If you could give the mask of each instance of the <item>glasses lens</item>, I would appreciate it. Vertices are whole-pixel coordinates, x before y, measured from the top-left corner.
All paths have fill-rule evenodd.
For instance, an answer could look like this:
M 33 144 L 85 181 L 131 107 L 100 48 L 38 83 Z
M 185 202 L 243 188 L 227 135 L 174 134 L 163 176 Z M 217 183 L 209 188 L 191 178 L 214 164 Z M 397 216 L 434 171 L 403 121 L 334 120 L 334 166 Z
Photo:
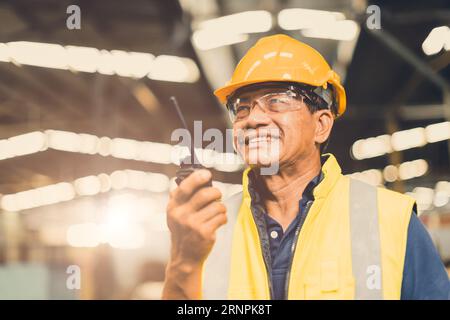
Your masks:
M 272 112 L 283 112 L 292 111 L 298 109 L 300 105 L 301 105 L 297 99 L 297 95 L 291 91 L 284 91 L 286 92 L 281 92 L 268 94 L 258 99 L 264 107 L 268 110 Z
M 234 111 L 229 105 L 229 104 L 227 105 L 228 113 L 229 117 L 231 122 L 234 123 L 236 119 L 236 116 Z
M 302 106 L 303 97 L 292 90 L 288 89 L 284 89 L 282 90 L 274 90 L 278 92 L 267 93 L 261 96 L 252 99 L 248 97 L 234 97 L 228 101 L 227 105 L 232 123 L 233 122 L 240 121 L 245 119 L 248 117 L 256 102 L 264 112 L 276 112 L 274 113 L 293 111 L 298 109 Z

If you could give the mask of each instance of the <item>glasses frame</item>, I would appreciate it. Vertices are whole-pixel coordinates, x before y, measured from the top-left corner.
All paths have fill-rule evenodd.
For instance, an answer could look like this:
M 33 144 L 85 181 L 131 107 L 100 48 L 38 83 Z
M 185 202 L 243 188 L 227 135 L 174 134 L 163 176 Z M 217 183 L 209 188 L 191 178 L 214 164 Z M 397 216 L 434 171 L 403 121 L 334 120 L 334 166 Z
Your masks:
M 310 105 L 317 104 L 319 109 L 329 108 L 329 104 L 314 92 L 315 87 L 306 85 L 278 82 L 271 83 L 264 83 L 264 88 L 282 89 L 288 92 L 292 92 L 297 99 L 301 97 L 302 102 Z M 245 119 L 236 120 L 236 112 L 233 104 L 244 94 L 262 88 L 260 83 L 243 87 L 237 90 L 231 95 L 228 97 L 226 105 L 232 123 L 234 123 L 245 120 Z M 276 94 L 270 92 L 251 100 L 251 109 L 249 115 L 253 109 L 256 102 L 269 95 Z M 281 113 L 299 110 L 301 106 L 300 107 L 278 112 L 274 112 L 264 108 L 263 104 L 259 103 L 265 113 Z

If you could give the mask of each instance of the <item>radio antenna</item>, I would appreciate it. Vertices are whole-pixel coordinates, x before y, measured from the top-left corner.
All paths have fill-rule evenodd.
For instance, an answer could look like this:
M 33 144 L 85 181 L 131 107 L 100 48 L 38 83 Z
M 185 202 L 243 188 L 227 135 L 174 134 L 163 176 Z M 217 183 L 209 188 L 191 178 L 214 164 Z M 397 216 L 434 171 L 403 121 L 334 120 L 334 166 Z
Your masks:
M 184 128 L 190 133 L 190 131 L 187 125 L 184 117 L 182 113 L 176 98 L 175 96 L 171 96 L 170 99 L 172 102 L 176 110 L 178 116 L 181 121 Z M 192 140 L 192 134 L 191 136 L 190 147 L 191 165 L 198 163 L 198 161 L 195 155 L 194 144 Z

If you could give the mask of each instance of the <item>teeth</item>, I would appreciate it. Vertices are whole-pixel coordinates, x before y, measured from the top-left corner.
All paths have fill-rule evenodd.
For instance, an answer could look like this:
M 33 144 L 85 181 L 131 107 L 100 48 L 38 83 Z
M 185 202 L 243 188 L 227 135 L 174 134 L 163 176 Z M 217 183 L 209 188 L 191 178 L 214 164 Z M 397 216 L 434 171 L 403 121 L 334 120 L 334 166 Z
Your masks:
M 252 140 L 253 139 L 279 139 L 279 136 L 275 134 L 266 134 L 262 133 L 264 134 L 250 134 L 246 135 L 245 139 L 248 141 Z
M 251 141 L 249 142 L 256 142 L 269 141 L 272 139 L 268 138 L 254 138 L 249 140 Z
M 277 139 L 278 138 L 270 137 L 253 137 L 255 138 L 250 138 L 248 144 L 251 147 L 256 147 L 260 144 L 265 144 L 269 143 L 273 140 Z

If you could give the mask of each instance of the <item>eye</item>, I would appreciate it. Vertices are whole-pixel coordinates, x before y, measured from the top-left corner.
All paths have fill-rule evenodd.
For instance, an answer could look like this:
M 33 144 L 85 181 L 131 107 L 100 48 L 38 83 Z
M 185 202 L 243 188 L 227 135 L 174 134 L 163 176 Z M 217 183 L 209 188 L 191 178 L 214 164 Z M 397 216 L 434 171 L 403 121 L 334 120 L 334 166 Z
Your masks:
M 236 117 L 240 119 L 245 118 L 250 112 L 250 107 L 247 105 L 241 105 L 236 107 Z
M 271 97 L 268 101 L 268 106 L 270 110 L 277 112 L 282 112 L 288 109 L 293 102 L 291 101 L 293 100 L 288 97 L 284 96 L 279 96 L 275 97 Z
M 269 101 L 269 103 L 274 104 L 285 104 L 289 102 L 289 99 L 286 97 L 274 97 L 276 98 L 271 98 Z

